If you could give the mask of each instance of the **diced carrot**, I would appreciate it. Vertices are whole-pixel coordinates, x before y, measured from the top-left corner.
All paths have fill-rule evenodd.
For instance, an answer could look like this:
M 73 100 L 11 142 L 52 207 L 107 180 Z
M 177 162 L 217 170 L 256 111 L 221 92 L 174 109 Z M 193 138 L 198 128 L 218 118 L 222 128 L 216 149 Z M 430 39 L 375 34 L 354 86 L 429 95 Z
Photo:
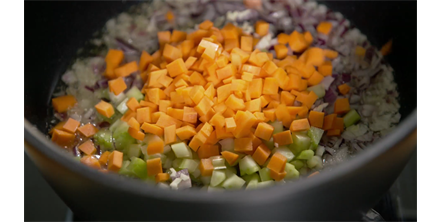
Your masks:
M 226 66 L 217 70 L 216 71 L 217 78 L 221 80 L 227 78 L 236 74 L 236 70 L 232 64 L 230 64 Z
M 344 114 L 350 111 L 350 106 L 348 98 L 337 98 L 334 104 L 334 113 L 339 114 Z
M 80 162 L 83 164 L 96 169 L 101 169 L 100 163 L 99 162 L 95 157 L 88 155 L 89 156 L 85 156 L 80 159 Z
M 170 125 L 172 126 L 165 127 L 164 130 L 164 140 L 165 144 L 170 144 L 175 142 L 176 140 L 176 126 L 174 125 Z
M 332 65 L 330 61 L 325 61 L 322 65 L 318 66 L 318 72 L 322 74 L 323 76 L 327 76 L 332 75 L 332 71 L 333 69 Z
M 158 153 L 163 153 L 164 151 L 164 142 L 160 137 L 152 135 L 148 135 L 146 139 L 146 141 L 149 141 L 147 145 L 147 153 L 148 155 L 152 155 Z
M 130 110 L 135 111 L 142 106 L 139 105 L 139 102 L 133 97 L 129 99 L 126 103 L 127 106 Z
M 220 113 L 216 113 L 211 119 L 209 122 L 211 125 L 220 127 L 224 127 L 225 123 L 226 123 L 225 120 L 224 116 Z
M 243 99 L 241 99 L 232 94 L 227 98 L 227 100 L 225 102 L 226 106 L 233 110 L 242 110 L 246 108 L 245 104 L 244 103 Z
M 321 82 L 324 78 L 325 77 L 318 72 L 316 70 L 311 77 L 307 80 L 308 86 L 313 86 L 318 84 L 321 83 Z
M 286 171 L 280 172 L 275 172 L 274 170 L 270 170 L 270 177 L 276 181 L 280 181 L 284 179 L 287 173 Z
M 200 102 L 194 108 L 197 113 L 201 116 L 203 116 L 207 114 L 213 105 L 213 103 L 210 99 L 205 96 L 200 100 Z
M 159 103 L 159 111 L 165 113 L 167 113 L 167 109 L 171 107 L 172 107 L 172 102 L 169 100 L 160 100 Z
M 312 91 L 310 91 L 308 95 L 301 93 L 297 96 L 296 100 L 300 102 L 309 109 L 314 103 L 317 100 L 318 96 Z
M 329 136 L 340 136 L 340 130 L 338 129 L 330 129 L 332 130 L 327 130 L 327 131 L 326 135 Z
M 198 153 L 198 157 L 201 159 L 209 158 L 210 157 L 219 155 L 219 145 L 210 145 L 204 144 L 202 145 L 201 145 L 197 152 Z
M 318 47 L 310 47 L 306 53 L 306 59 L 305 64 L 308 65 L 319 66 L 323 64 L 324 60 L 324 50 Z
M 113 106 L 109 103 L 105 102 L 106 101 L 101 100 L 95 107 L 98 113 L 108 118 L 109 118 L 114 115 L 114 110 Z
M 322 129 L 327 130 L 328 130 L 332 129 L 334 120 L 337 116 L 337 114 L 330 114 L 326 116 L 325 115 L 323 127 Z
M 75 139 L 75 134 L 67 132 L 61 130 L 55 129 L 53 132 L 52 137 L 52 141 L 61 146 L 66 146 L 71 144 Z
M 217 131 L 213 130 L 209 137 L 207 139 L 205 143 L 205 144 L 210 145 L 214 145 L 218 143 L 219 139 L 217 139 L 216 132 Z
M 65 95 L 67 96 L 63 96 L 57 97 L 52 99 L 52 105 L 55 111 L 59 113 L 63 113 L 70 109 L 70 108 L 74 107 L 77 102 L 74 96 L 70 95 Z
M 157 105 L 159 105 L 159 101 L 166 98 L 164 91 L 158 88 L 151 88 L 147 90 L 147 96 L 145 96 L 145 100 L 147 100 Z
M 199 167 L 201 174 L 201 176 L 211 176 L 214 169 L 211 159 L 201 159 L 200 162 Z
M 139 66 L 139 70 L 140 72 L 144 72 L 147 68 L 150 62 L 151 63 L 153 61 L 153 57 L 150 54 L 143 50 L 140 58 Z
M 296 31 L 294 31 L 290 34 L 289 45 L 294 52 L 298 52 L 298 53 L 303 51 L 307 48 L 308 44 L 303 35 L 300 33 Z
M 186 40 L 187 34 L 186 32 L 181 31 L 174 29 L 172 32 L 170 40 L 171 43 L 178 42 L 180 42 Z
M 121 116 L 121 120 L 125 122 L 128 122 L 132 117 L 136 117 L 136 112 L 130 111 L 132 110 L 127 110 L 123 116 L 122 118 Z
M 122 77 L 119 77 L 119 78 L 112 80 L 111 79 L 108 83 L 109 87 L 109 91 L 115 94 L 115 95 L 119 95 L 122 92 L 127 89 L 127 86 Z
M 194 127 L 188 126 L 183 126 L 183 127 L 176 129 L 176 133 L 180 140 L 186 140 L 192 137 L 193 136 L 197 133 Z
M 92 155 L 96 153 L 96 149 L 93 142 L 91 140 L 87 140 L 87 141 L 78 146 L 78 149 L 87 155 Z
M 225 127 L 215 127 L 217 139 L 222 139 L 231 138 L 235 137 L 233 135 L 233 133 L 229 132 L 227 132 Z
M 296 98 L 297 97 L 291 94 L 291 93 L 286 91 L 282 91 L 281 94 L 281 102 L 286 105 L 288 106 L 292 106 L 293 105 Z
M 332 23 L 328 22 L 320 22 L 316 29 L 317 29 L 317 32 L 322 34 L 327 35 L 329 34 L 332 28 Z
M 162 54 L 164 58 L 167 62 L 171 62 L 177 59 L 182 58 L 182 51 L 179 49 L 169 44 L 166 44 L 163 51 L 163 54 Z
M 283 125 L 288 128 L 290 127 L 291 121 L 292 119 L 289 112 L 288 111 L 287 106 L 284 104 L 279 104 L 275 106 L 277 107 L 276 108 L 275 113 L 277 119 L 283 122 Z
M 290 125 L 290 130 L 293 132 L 300 132 L 309 130 L 311 126 L 309 120 L 307 119 L 298 119 L 293 121 L 291 127 Z
M 237 152 L 242 152 L 253 151 L 253 142 L 252 144 L 253 138 L 251 137 L 246 137 L 244 138 L 238 138 L 234 140 L 234 151 Z
M 106 152 L 103 152 L 98 160 L 99 162 L 102 166 L 107 165 L 110 153 L 109 151 L 104 151 Z
M 273 134 L 274 127 L 266 123 L 262 122 L 260 123 L 259 123 L 255 131 L 254 135 L 257 136 L 257 137 L 265 140 L 268 141 L 270 140 Z
M 109 79 L 111 79 L 115 78 L 114 69 L 118 67 L 122 61 L 124 57 L 124 55 L 123 51 L 120 50 L 110 49 L 107 54 L 105 58 L 106 64 L 105 76 Z
M 286 130 L 286 131 L 281 132 L 273 135 L 273 141 L 279 145 L 280 146 L 288 145 L 293 143 L 292 138 L 292 136 L 290 130 Z
M 184 62 L 182 58 L 179 58 L 175 60 L 167 65 L 166 66 L 168 72 L 170 77 L 175 77 L 188 71 Z
M 278 43 L 281 44 L 285 45 L 286 44 L 289 42 L 290 36 L 288 34 L 284 33 L 280 33 L 277 37 Z
M 328 59 L 333 59 L 337 57 L 338 55 L 338 53 L 336 51 L 328 49 L 325 49 L 324 52 L 325 57 L 330 58 Z
M 229 165 L 233 166 L 235 164 L 239 157 L 239 155 L 235 153 L 228 151 L 222 151 L 221 154 L 228 163 Z
M 268 23 L 264 21 L 260 20 L 255 23 L 255 31 L 259 36 L 263 36 L 267 35 L 267 34 L 269 30 L 269 23 Z
M 236 127 L 236 123 L 233 117 L 228 117 L 230 118 L 225 118 L 226 131 L 228 132 L 232 132 L 234 131 Z
M 94 135 L 98 132 L 98 129 L 94 126 L 92 124 L 88 123 L 88 124 L 82 126 L 77 129 L 80 133 L 82 135 L 88 138 Z
M 237 28 L 232 23 L 228 23 L 220 30 L 225 41 L 229 40 L 230 39 L 238 39 L 238 35 L 239 35 Z
M 204 30 L 208 30 L 212 28 L 213 26 L 213 22 L 212 22 L 209 20 L 205 20 L 205 21 L 199 24 L 199 28 Z
M 62 129 L 66 131 L 71 133 L 75 133 L 77 129 L 80 124 L 80 122 L 78 122 L 78 121 L 71 118 L 69 118 L 63 126 Z
M 155 180 L 157 183 L 160 182 L 164 182 L 169 180 L 170 176 L 168 173 L 157 173 L 159 174 L 155 175 Z
M 171 125 L 176 125 L 176 127 L 180 127 L 182 124 L 182 122 L 181 121 L 174 118 L 166 114 L 162 113 L 156 123 L 156 125 L 162 128 L 164 128 Z
M 51 130 L 47 133 L 52 134 L 55 129 L 59 130 L 63 130 L 63 126 L 66 122 L 67 121 L 62 121 L 58 123 L 53 127 L 52 126 Z
M 151 123 L 144 122 L 141 127 L 144 131 L 144 132 L 154 134 L 158 136 L 163 136 L 164 131 L 163 128 L 160 127 L 154 124 L 149 124 Z
M 323 127 L 324 117 L 324 112 L 310 111 L 308 118 L 310 125 L 318 128 L 322 128 Z
M 309 46 L 313 41 L 313 37 L 309 31 L 305 31 L 307 32 L 303 32 L 305 33 L 303 34 L 306 41 Z
M 252 156 L 252 157 L 255 161 L 257 163 L 262 166 L 262 164 L 263 166 L 271 154 L 271 152 L 264 144 L 260 144 L 254 152 Z
M 138 129 L 131 127 L 129 127 L 128 132 L 130 135 L 131 136 L 136 139 L 139 140 L 143 140 L 145 138 L 145 134 Z
M 392 40 L 389 40 L 387 43 L 382 46 L 381 50 L 380 50 L 382 55 L 384 56 L 388 55 L 391 51 L 392 47 Z
M 202 132 L 206 137 L 210 136 L 211 132 L 212 134 L 213 128 L 210 124 L 206 122 L 200 130 L 200 132 Z
M 132 73 L 137 71 L 139 68 L 136 61 L 134 61 L 129 63 L 128 63 L 120 67 L 115 69 L 114 72 L 115 76 L 118 77 L 124 77 L 128 76 Z
M 288 51 L 288 47 L 287 49 L 286 45 L 282 44 L 278 44 L 274 46 L 275 51 L 276 53 L 276 57 L 279 59 L 284 59 L 287 55 Z
M 247 52 L 252 52 L 253 46 L 253 37 L 251 36 L 242 36 L 241 39 L 241 49 Z
M 277 80 L 275 79 L 277 78 L 270 77 L 266 77 L 264 81 L 263 92 L 261 92 L 265 95 L 274 95 L 278 94 L 279 85 Z
M 278 152 L 277 152 L 273 154 L 267 166 L 267 168 L 276 172 L 282 172 L 284 171 L 287 160 L 287 158 Z
M 164 46 L 165 44 L 170 42 L 171 37 L 171 33 L 172 32 L 168 31 L 157 32 L 158 41 L 160 45 L 160 47 Z
M 253 113 L 256 112 L 260 112 L 261 110 L 261 98 L 256 98 L 258 99 L 254 99 L 247 102 L 245 104 L 247 110 Z
M 207 140 L 207 136 L 200 132 L 198 132 L 191 140 L 188 145 L 193 151 L 197 152 L 202 145 L 205 144 L 206 140 Z
M 344 83 L 344 84 L 338 86 L 338 89 L 341 94 L 346 95 L 350 90 L 351 89 L 349 85 L 348 87 L 348 85 Z
M 225 39 L 224 43 L 224 47 L 225 51 L 230 52 L 235 48 L 241 47 L 240 46 L 240 44 L 238 39 L 236 38 L 234 39 Z
M 109 171 L 118 172 L 121 167 L 122 167 L 123 159 L 123 153 L 115 150 L 109 156 L 108 164 L 108 168 L 107 168 Z
M 273 122 L 274 121 L 276 120 L 275 109 L 265 109 L 267 110 L 263 110 L 263 112 L 265 116 L 268 120 Z
M 156 158 L 152 159 L 146 160 L 147 168 L 147 174 L 150 176 L 154 176 L 158 174 L 163 173 L 162 168 L 162 163 L 160 158 Z
M 332 124 L 332 129 L 337 129 L 341 132 L 345 131 L 344 130 L 344 125 L 343 118 L 336 117 L 335 119 L 334 117 L 334 120 Z

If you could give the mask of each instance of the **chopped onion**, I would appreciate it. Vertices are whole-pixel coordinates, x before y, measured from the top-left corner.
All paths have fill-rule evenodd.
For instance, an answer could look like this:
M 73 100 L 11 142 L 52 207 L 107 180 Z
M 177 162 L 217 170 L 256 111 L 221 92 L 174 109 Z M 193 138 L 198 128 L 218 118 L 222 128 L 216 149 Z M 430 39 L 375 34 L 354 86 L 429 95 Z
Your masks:
M 330 86 L 333 82 L 336 79 L 330 76 L 326 76 L 321 82 L 321 83 L 324 87 L 325 90 L 328 90 Z

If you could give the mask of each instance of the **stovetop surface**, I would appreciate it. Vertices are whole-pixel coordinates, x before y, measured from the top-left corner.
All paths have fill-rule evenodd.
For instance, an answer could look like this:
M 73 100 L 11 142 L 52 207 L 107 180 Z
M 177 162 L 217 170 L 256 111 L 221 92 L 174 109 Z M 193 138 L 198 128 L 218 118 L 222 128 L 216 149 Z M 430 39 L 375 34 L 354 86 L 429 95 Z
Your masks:
M 417 221 L 417 216 L 416 210 L 417 208 L 417 156 L 415 152 L 408 164 L 389 191 L 369 213 L 360 221 Z M 25 212 L 24 211 L 25 221 L 75 221 L 75 217 L 64 203 L 55 193 L 42 177 L 36 167 L 25 153 L 24 157 L 25 161 Z

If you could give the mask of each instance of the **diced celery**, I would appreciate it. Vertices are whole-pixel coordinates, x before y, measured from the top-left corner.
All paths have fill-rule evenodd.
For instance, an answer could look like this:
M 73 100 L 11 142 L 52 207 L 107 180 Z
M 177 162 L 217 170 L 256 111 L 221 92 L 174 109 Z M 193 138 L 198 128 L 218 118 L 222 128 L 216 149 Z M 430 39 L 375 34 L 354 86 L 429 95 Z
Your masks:
M 325 151 L 325 148 L 322 146 L 318 146 L 315 153 L 316 156 L 322 157 Z
M 131 98 L 133 97 L 138 101 L 142 100 L 143 98 L 144 100 L 144 96 L 139 89 L 135 86 L 134 86 L 126 92 L 126 94 L 127 98 Z
M 274 129 L 273 134 L 276 134 L 284 131 L 284 127 L 282 122 L 280 121 L 275 121 L 270 123 L 268 123 L 274 127 Z
M 295 166 L 289 163 L 286 163 L 285 170 L 287 174 L 286 173 L 285 179 L 294 179 L 299 177 L 299 173 L 295 167 Z
M 147 155 L 145 156 L 145 160 L 154 159 L 156 158 L 160 158 L 162 162 L 165 162 L 167 158 L 167 156 L 163 154 L 159 153 L 155 153 L 157 154 Z
M 240 188 L 246 183 L 245 180 L 240 177 L 239 178 L 236 174 L 232 174 L 231 176 L 226 179 L 223 183 L 223 187 L 226 189 L 238 189 Z
M 113 132 L 120 126 L 120 124 L 124 122 L 125 121 L 123 121 L 119 119 L 117 120 L 113 123 L 110 125 L 109 129 L 112 133 Z
M 183 159 L 180 165 L 179 164 L 179 169 L 188 169 L 188 172 L 191 173 L 195 171 L 198 166 L 198 162 L 196 160 L 190 159 Z
M 310 127 L 310 129 L 308 131 L 308 135 L 311 139 L 311 142 L 314 148 L 316 149 L 321 139 L 324 132 L 325 131 L 321 129 L 316 127 Z
M 220 157 L 216 158 L 213 158 L 212 160 L 212 164 L 214 168 L 214 170 L 217 170 L 226 169 L 225 160 L 224 158 Z
M 323 85 L 321 84 L 317 84 L 319 85 L 312 86 L 307 88 L 307 91 L 312 91 L 319 97 L 317 98 L 321 98 L 324 97 L 326 92 L 325 93 L 325 89 Z
M 114 150 L 113 140 L 111 131 L 107 129 L 100 129 L 94 136 L 94 140 L 96 144 L 100 146 L 100 149 L 109 151 Z
M 81 156 L 77 156 L 73 157 L 74 160 L 79 161 L 81 160 Z
M 313 156 L 312 158 L 307 161 L 307 166 L 312 169 L 313 168 L 317 167 L 318 165 L 318 168 L 322 168 L 322 158 L 321 158 L 317 156 Z
M 226 167 L 226 176 L 229 177 L 233 174 L 235 174 L 236 176 L 237 172 L 237 171 L 235 167 Z
M 201 170 L 200 172 L 199 168 L 196 168 L 191 174 L 191 176 L 195 177 L 194 178 L 194 180 L 200 176 L 201 174 Z
M 258 174 L 256 173 L 254 173 L 250 175 L 245 175 L 241 177 L 248 183 L 253 180 L 258 180 L 258 182 L 260 178 Z
M 139 144 L 132 144 L 130 145 L 129 145 L 127 153 L 129 159 L 130 158 L 135 157 L 139 157 L 141 155 L 141 151 L 140 146 Z
M 259 170 L 259 172 L 260 180 L 264 182 L 265 181 L 273 180 L 270 175 L 270 169 L 266 167 L 265 167 Z
M 218 142 L 221 144 L 221 150 L 224 151 L 234 151 L 234 139 L 232 138 L 225 138 L 227 139 L 223 139 Z
M 293 143 L 289 145 L 289 149 L 295 154 L 295 156 L 299 154 L 301 151 L 306 150 L 309 148 L 311 139 L 306 135 L 296 132 L 298 133 L 292 133 Z
M 165 161 L 162 161 L 162 167 L 167 169 L 172 167 L 173 160 L 169 158 L 166 158 Z
M 276 183 L 272 180 L 268 181 L 260 182 L 258 183 L 256 188 L 263 188 L 272 186 Z
M 116 109 L 122 114 L 124 114 L 128 109 L 127 105 L 126 104 L 129 99 L 130 98 L 125 98 L 122 102 L 117 105 Z
M 349 111 L 343 118 L 344 123 L 345 127 L 348 127 L 354 124 L 360 120 L 361 118 L 357 111 L 353 109 Z
M 174 153 L 177 158 L 192 158 L 192 153 L 190 148 L 183 142 L 180 143 L 172 144 L 171 147 Z
M 248 190 L 252 189 L 256 189 L 259 182 L 258 180 L 253 180 L 249 182 L 248 183 L 245 189 Z
M 211 176 L 201 176 L 200 178 L 201 182 L 205 185 L 209 185 L 211 180 Z
M 295 158 L 295 156 L 291 150 L 286 146 L 283 146 L 276 148 L 271 152 L 274 153 L 278 152 L 287 158 L 287 161 L 290 161 Z
M 274 149 L 274 144 L 273 139 L 272 137 L 269 141 L 263 140 L 262 139 L 263 142 L 267 147 L 268 148 L 271 150 Z
M 294 165 L 297 170 L 298 170 L 304 167 L 305 165 L 305 163 L 301 160 L 295 160 L 289 163 L 293 165 Z
M 166 154 L 170 152 L 171 150 L 171 149 L 170 145 L 165 145 L 167 146 L 164 146 L 163 150 L 163 154 Z
M 134 157 L 129 163 L 128 165 L 121 168 L 119 172 L 119 173 L 127 176 L 134 177 L 141 179 L 145 179 L 148 177 L 147 174 L 147 169 L 146 162 L 143 160 L 139 158 Z M 126 162 L 127 163 L 123 165 L 125 165 L 128 163 Z
M 114 93 L 110 92 L 107 94 L 109 94 L 109 98 L 112 104 L 115 105 L 120 104 L 126 97 L 125 93 L 120 93 L 117 97 Z
M 258 171 L 260 168 L 259 166 L 250 155 L 247 155 L 239 161 L 239 165 L 240 173 L 241 176 L 248 174 L 249 175 L 254 173 Z
M 129 145 L 136 143 L 136 140 L 128 133 L 128 129 L 129 127 L 127 123 L 123 121 L 118 125 L 118 126 L 113 133 L 113 135 L 115 143 L 115 148 L 118 150 L 123 150 L 128 147 L 129 147 Z
M 214 170 L 212 173 L 210 184 L 210 186 L 216 186 L 222 183 L 226 178 L 226 174 L 225 170 Z
M 314 155 L 314 151 L 310 150 L 303 150 L 296 158 L 296 159 L 307 160 L 311 159 Z
M 172 166 L 174 169 L 179 171 L 180 170 L 179 167 L 180 166 L 182 161 L 184 160 L 182 159 L 178 159 L 178 158 L 174 160 L 173 159 Z
M 224 191 L 224 189 L 219 187 L 217 187 L 209 186 L 207 190 L 207 192 L 211 193 L 212 192 L 220 192 Z
M 108 88 L 103 88 L 105 89 L 99 89 L 94 91 L 94 95 L 96 98 L 105 99 L 109 100 L 109 92 Z
M 116 112 L 109 118 L 104 116 L 98 113 L 96 113 L 96 120 L 94 121 L 99 122 L 107 122 L 111 124 L 112 124 L 116 121 L 120 119 L 122 115 L 118 112 Z
M 304 167 L 299 170 L 300 175 L 304 176 L 304 175 L 308 174 L 308 168 L 306 167 Z

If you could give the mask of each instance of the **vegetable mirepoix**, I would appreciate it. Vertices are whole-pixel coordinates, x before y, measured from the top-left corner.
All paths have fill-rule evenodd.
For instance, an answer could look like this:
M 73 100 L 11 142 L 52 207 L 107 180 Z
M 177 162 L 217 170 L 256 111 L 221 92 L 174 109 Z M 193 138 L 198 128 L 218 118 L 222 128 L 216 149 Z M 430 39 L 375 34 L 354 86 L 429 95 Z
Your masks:
M 310 46 L 314 40 L 311 33 L 294 31 L 290 34 L 281 33 L 278 37 L 278 44 L 274 46 L 275 55 L 254 47 L 257 35 L 263 38 L 270 32 L 270 24 L 259 20 L 255 25 L 255 35 L 243 33 L 242 29 L 230 23 L 219 30 L 211 21 L 203 21 L 195 32 L 188 33 L 178 30 L 158 32 L 159 50 L 151 54 L 143 50 L 139 60 L 124 63 L 124 52 L 110 49 L 105 59 L 107 67 L 103 74 L 109 81 L 108 87 L 110 102 L 102 100 L 95 105 L 95 110 L 102 118 L 111 123 L 110 127 L 100 127 L 70 119 L 52 131 L 53 140 L 64 147 L 73 143 L 78 133 L 83 142 L 77 147 L 84 156 L 81 161 L 90 166 L 132 177 L 168 184 L 174 189 L 192 186 L 192 182 L 203 183 L 214 189 L 237 189 L 245 186 L 249 189 L 264 187 L 276 181 L 297 178 L 309 169 L 320 169 L 320 165 L 313 155 L 325 131 L 327 136 L 339 136 L 346 127 L 356 123 L 360 117 L 354 110 L 350 111 L 348 98 L 338 99 L 334 104 L 334 114 L 312 110 L 317 107 L 316 101 L 325 96 L 325 88 L 321 83 L 325 77 L 331 75 L 333 68 L 331 61 L 339 55 L 335 51 Z M 58 112 L 65 112 L 77 104 L 73 96 L 53 98 L 54 109 Z M 127 78 L 138 70 L 144 86 L 140 89 L 126 85 Z M 331 23 L 324 22 L 317 27 L 319 34 L 328 35 L 332 28 Z M 344 96 L 349 89 L 343 86 L 339 89 Z M 299 57 L 292 55 L 291 51 L 299 53 Z M 95 154 L 102 155 L 98 160 Z

